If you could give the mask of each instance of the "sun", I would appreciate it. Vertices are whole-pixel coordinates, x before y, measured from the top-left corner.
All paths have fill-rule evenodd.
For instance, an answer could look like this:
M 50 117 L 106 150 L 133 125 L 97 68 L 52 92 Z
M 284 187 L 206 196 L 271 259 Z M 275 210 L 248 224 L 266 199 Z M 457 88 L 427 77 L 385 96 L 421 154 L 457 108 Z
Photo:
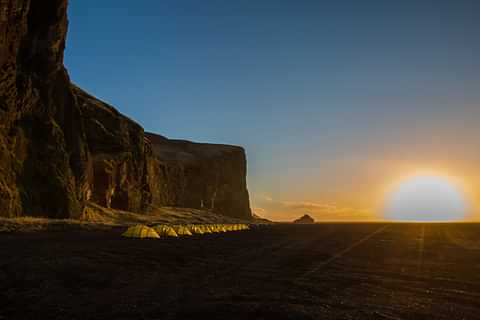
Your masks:
M 447 178 L 435 175 L 416 175 L 405 180 L 400 183 L 391 191 L 387 197 L 385 212 L 385 218 L 397 221 L 455 221 L 464 220 L 468 213 L 468 204 L 458 186 Z

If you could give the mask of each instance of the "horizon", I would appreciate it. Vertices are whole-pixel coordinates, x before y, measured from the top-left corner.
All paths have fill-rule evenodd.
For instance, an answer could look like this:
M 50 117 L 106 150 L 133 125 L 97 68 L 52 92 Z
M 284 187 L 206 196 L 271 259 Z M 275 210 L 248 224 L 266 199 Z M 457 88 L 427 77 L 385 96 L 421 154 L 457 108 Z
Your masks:
M 295 219 L 308 212 L 318 221 L 361 221 L 385 219 L 386 199 L 392 186 L 419 172 L 432 172 L 454 184 L 462 195 L 466 210 L 463 220 L 477 221 L 480 217 L 480 173 L 478 169 L 480 128 L 475 120 L 480 116 L 479 22 L 474 15 L 480 4 L 474 1 L 460 1 L 432 4 L 427 1 L 406 1 L 399 3 L 345 1 L 341 3 L 308 1 L 293 3 L 273 1 L 224 3 L 216 1 L 148 2 L 143 6 L 127 1 L 70 1 L 69 14 L 70 21 L 65 62 L 73 81 L 135 120 L 147 130 L 172 138 L 202 142 L 240 145 L 246 149 L 248 164 L 248 184 L 253 213 L 277 221 Z

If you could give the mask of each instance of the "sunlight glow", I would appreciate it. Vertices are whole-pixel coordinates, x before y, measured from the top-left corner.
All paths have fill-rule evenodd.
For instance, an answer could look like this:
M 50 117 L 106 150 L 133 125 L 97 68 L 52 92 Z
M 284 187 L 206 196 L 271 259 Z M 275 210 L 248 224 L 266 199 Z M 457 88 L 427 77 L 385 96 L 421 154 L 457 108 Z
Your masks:
M 446 178 L 432 175 L 419 175 L 410 178 L 402 182 L 394 188 L 387 198 L 387 204 L 385 210 L 385 218 L 397 221 L 453 221 L 464 220 L 468 213 L 468 206 L 460 189 Z

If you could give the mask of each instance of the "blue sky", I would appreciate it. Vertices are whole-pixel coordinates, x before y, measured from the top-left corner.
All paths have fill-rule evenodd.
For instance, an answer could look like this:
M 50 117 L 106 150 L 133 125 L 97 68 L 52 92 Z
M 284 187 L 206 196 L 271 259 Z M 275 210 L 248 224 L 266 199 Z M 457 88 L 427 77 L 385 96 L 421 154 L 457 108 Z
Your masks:
M 384 184 L 419 167 L 446 171 L 472 184 L 479 175 L 475 169 L 480 159 L 480 129 L 476 120 L 480 115 L 480 4 L 476 1 L 391 1 L 355 0 L 333 1 L 238 1 L 70 0 L 69 14 L 70 24 L 65 62 L 73 81 L 99 98 L 107 101 L 151 131 L 175 138 L 242 145 L 247 149 L 250 188 L 254 207 L 269 218 L 288 219 L 308 209 L 319 219 L 337 217 L 376 217 Z

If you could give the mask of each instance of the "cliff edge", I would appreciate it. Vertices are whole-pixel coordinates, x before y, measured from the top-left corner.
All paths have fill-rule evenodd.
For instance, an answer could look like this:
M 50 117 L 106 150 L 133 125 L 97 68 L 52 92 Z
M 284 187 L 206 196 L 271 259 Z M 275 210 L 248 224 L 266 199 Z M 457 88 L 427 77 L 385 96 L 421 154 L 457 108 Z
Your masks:
M 151 133 L 146 133 L 147 138 L 151 144 L 153 153 L 153 165 L 151 170 L 155 171 L 150 175 L 156 177 L 152 185 L 153 203 L 169 206 L 195 208 L 224 214 L 235 218 L 250 219 L 252 215 L 249 203 L 249 197 L 246 180 L 247 166 L 244 148 L 236 146 L 200 143 L 181 140 L 173 140 Z
M 246 184 L 246 163 L 244 151 L 241 147 L 195 143 L 168 139 L 158 135 L 146 134 L 141 126 L 120 113 L 113 107 L 97 99 L 71 83 L 62 61 L 68 24 L 67 14 L 67 0 L 2 0 L 0 7 L 0 216 L 14 217 L 27 215 L 54 218 L 78 218 L 83 214 L 87 203 L 91 202 L 109 208 L 146 214 L 162 206 L 173 206 L 199 208 L 233 217 L 249 219 L 251 215 Z

